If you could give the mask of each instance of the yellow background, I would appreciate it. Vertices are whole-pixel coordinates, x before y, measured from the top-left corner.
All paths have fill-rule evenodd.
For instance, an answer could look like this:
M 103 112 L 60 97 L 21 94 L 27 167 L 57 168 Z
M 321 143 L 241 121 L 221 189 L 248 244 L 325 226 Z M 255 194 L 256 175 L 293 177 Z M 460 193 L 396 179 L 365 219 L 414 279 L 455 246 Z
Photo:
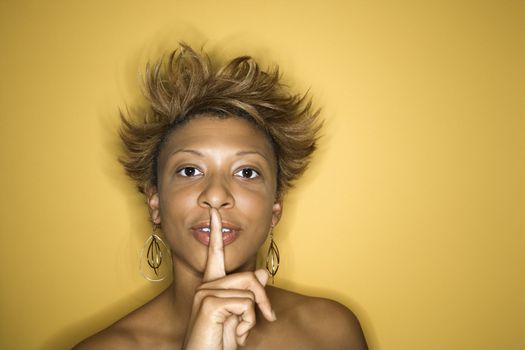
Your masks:
M 348 305 L 360 318 L 371 349 L 524 349 L 525 299 L 525 182 L 525 6 L 523 1 L 232 1 L 0 1 L 0 179 L 2 184 L 0 206 L 0 349 L 65 349 L 154 296 L 164 285 L 151 285 L 138 274 L 137 254 L 150 231 L 143 201 L 116 162 L 119 146 L 116 134 L 118 107 L 134 103 L 139 95 L 138 74 L 146 61 L 183 40 L 227 56 L 249 53 L 267 62 L 279 62 L 289 84 L 301 89 L 310 88 L 327 121 L 320 150 L 310 170 L 286 200 L 284 219 L 275 233 L 283 258 L 276 284 L 299 291 L 330 297 Z

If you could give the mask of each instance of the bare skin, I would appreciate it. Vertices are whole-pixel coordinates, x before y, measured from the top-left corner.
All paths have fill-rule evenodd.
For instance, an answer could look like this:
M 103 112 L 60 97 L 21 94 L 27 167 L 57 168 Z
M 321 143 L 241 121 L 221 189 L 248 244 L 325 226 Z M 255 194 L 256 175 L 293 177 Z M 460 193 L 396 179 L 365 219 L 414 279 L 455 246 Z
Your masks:
M 304 296 L 277 288 L 266 286 L 268 275 L 266 270 L 255 270 L 256 254 L 271 227 L 278 223 L 283 205 L 276 200 L 276 163 L 272 148 L 264 134 L 246 121 L 236 117 L 221 119 L 205 116 L 192 120 L 175 131 L 159 156 L 159 188 L 148 188 L 148 203 L 152 221 L 161 225 L 173 255 L 174 280 L 171 286 L 151 301 L 104 330 L 78 344 L 74 349 L 202 349 L 219 350 L 243 348 L 248 349 L 367 349 L 363 334 L 357 318 L 345 306 L 329 300 Z

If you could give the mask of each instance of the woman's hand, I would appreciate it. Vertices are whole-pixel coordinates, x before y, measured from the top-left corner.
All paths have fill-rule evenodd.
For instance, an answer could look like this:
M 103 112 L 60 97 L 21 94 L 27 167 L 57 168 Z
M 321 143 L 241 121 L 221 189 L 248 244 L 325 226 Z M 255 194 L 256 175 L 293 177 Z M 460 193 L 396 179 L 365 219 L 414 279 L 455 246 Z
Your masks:
M 210 211 L 210 238 L 207 261 L 202 284 L 196 291 L 193 302 L 192 311 L 183 349 L 189 350 L 194 349 L 229 350 L 244 345 L 251 329 L 255 326 L 256 320 L 254 304 L 257 304 L 265 318 L 269 321 L 274 321 L 276 318 L 264 288 L 268 279 L 268 273 L 263 269 L 252 272 L 247 272 L 225 275 L 224 256 L 221 219 L 217 210 L 213 208 Z

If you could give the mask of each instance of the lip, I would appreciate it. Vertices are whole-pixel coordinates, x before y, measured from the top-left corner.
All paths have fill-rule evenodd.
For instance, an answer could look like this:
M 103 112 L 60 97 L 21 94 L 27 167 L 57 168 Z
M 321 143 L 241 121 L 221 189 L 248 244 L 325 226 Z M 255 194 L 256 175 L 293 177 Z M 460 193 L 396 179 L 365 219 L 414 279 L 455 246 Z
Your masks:
M 210 227 L 210 221 L 204 221 L 198 223 L 191 227 L 192 234 L 196 240 L 206 246 L 209 246 L 210 238 L 210 232 L 205 231 L 205 229 Z M 237 239 L 240 233 L 241 229 L 236 225 L 226 221 L 222 221 L 221 224 L 222 228 L 225 228 L 229 230 L 229 232 L 222 232 L 223 240 L 223 245 L 225 246 L 230 244 Z

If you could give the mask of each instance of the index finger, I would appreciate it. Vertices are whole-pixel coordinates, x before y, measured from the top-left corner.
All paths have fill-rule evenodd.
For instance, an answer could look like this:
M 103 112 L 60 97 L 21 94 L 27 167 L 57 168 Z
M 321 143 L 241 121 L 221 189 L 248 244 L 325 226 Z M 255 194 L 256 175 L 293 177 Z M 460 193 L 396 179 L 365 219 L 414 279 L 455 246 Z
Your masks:
M 208 248 L 208 252 L 206 265 L 204 273 L 203 281 L 206 282 L 218 279 L 225 276 L 224 253 L 222 231 L 222 222 L 219 212 L 214 208 L 210 208 L 210 238 Z

